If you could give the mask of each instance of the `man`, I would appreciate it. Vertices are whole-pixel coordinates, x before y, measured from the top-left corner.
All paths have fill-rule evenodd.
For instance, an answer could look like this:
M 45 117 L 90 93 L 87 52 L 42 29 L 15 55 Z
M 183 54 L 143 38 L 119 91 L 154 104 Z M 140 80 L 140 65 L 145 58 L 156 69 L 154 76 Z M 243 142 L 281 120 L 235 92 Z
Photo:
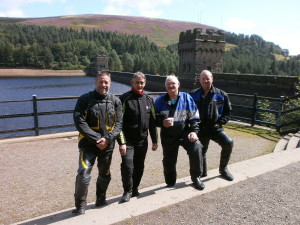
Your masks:
M 148 147 L 148 129 L 152 140 L 152 150 L 154 151 L 158 148 L 157 141 L 157 132 L 156 127 L 155 112 L 152 98 L 145 94 L 144 89 L 146 82 L 146 78 L 144 74 L 140 72 L 137 72 L 133 74 L 131 81 L 132 89 L 120 96 L 123 108 L 123 126 L 121 134 L 118 140 L 119 144 L 119 149 L 122 157 L 121 170 L 122 179 L 124 192 L 122 197 L 120 203 L 128 202 L 131 198 L 139 195 L 138 187 L 144 172 L 144 163 Z
M 184 92 L 179 92 L 179 88 L 180 84 L 178 80 L 174 75 L 171 75 L 166 78 L 165 85 L 167 93 L 160 96 L 155 102 L 155 108 L 157 120 L 157 126 L 161 127 L 161 140 L 163 151 L 163 164 L 165 181 L 168 187 L 171 187 L 175 185 L 177 176 L 176 170 L 176 166 L 178 151 L 180 145 L 186 150 L 189 157 L 190 167 L 190 175 L 196 189 L 203 190 L 205 187 L 200 178 L 202 170 L 202 146 L 197 137 L 199 116 L 197 108 L 193 100 L 190 95 Z
M 233 142 L 231 138 L 230 139 L 224 131 L 222 126 L 227 123 L 232 110 L 230 101 L 228 95 L 224 91 L 217 88 L 213 86 L 213 76 L 211 72 L 207 70 L 203 70 L 200 75 L 200 81 L 201 87 L 192 91 L 190 93 L 194 100 L 197 105 L 200 115 L 201 120 L 200 125 L 200 131 L 198 135 L 199 139 L 203 146 L 203 177 L 207 176 L 207 171 L 206 154 L 210 140 L 214 141 L 220 145 L 222 149 L 221 152 L 221 156 L 219 168 L 219 172 L 224 179 L 231 181 L 234 179 L 233 175 L 229 172 L 227 166 L 230 159 L 231 154 L 233 146 Z
M 86 202 L 89 183 L 91 179 L 90 173 L 95 162 L 96 158 L 98 158 L 97 162 L 98 172 L 99 172 L 96 187 L 96 207 L 102 206 L 106 204 L 106 191 L 111 179 L 110 171 L 110 167 L 115 141 L 121 131 L 122 125 L 122 108 L 121 101 L 116 97 L 108 93 L 111 83 L 110 73 L 106 72 L 99 72 L 95 83 L 96 87 L 94 91 L 91 91 L 81 96 L 78 100 L 74 110 L 74 122 L 76 127 L 79 132 L 79 141 L 78 145 L 79 149 L 79 166 L 75 186 L 75 205 L 76 209 L 72 212 L 78 215 L 85 213 Z

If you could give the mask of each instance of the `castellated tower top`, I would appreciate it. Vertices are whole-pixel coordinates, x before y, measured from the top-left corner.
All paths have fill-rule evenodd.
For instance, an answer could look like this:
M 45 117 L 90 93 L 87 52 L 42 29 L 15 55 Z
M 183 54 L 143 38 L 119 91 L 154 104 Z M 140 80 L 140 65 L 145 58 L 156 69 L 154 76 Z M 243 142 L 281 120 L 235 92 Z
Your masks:
M 206 29 L 204 33 L 201 28 L 194 28 L 196 29 L 184 31 L 180 33 L 178 46 L 179 62 L 179 77 L 188 80 L 193 80 L 197 83 L 198 77 L 202 70 L 209 70 L 213 73 L 223 73 L 223 58 L 225 50 L 225 32 L 221 30 Z
M 205 33 L 202 32 L 202 28 L 196 28 L 192 30 L 188 30 L 185 32 L 181 32 L 179 38 L 179 43 L 181 43 L 193 41 L 198 40 L 196 41 L 201 41 L 220 42 L 225 42 L 225 32 L 222 30 L 218 30 L 216 31 L 212 29 L 207 29 Z

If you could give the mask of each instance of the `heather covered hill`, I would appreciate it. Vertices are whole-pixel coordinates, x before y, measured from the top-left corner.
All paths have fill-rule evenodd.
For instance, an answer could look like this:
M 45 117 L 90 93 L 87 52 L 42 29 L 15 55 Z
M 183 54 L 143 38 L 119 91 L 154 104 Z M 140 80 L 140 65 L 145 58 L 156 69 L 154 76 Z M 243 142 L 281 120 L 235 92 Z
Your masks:
M 179 34 L 181 31 L 185 31 L 191 29 L 197 28 L 201 28 L 204 30 L 209 29 L 213 29 L 218 30 L 218 28 L 210 26 L 197 23 L 180 21 L 139 17 L 95 14 L 93 15 L 85 15 L 63 16 L 58 17 L 36 18 L 24 19 L 21 23 L 25 24 L 29 24 L 43 26 L 72 27 L 70 28 L 79 29 L 83 28 L 87 30 L 91 30 L 93 29 L 97 30 L 117 32 L 125 34 L 133 34 L 142 36 L 147 38 L 155 43 L 159 46 L 166 46 L 169 44 L 173 44 L 178 42 Z
M 35 68 L 63 70 L 85 69 L 94 66 L 95 54 L 106 54 L 109 58 L 109 69 L 117 71 L 125 71 L 130 72 L 139 70 L 146 73 L 164 75 L 172 73 L 177 74 L 179 57 L 177 50 L 177 45 L 180 32 L 197 28 L 218 30 L 218 28 L 197 23 L 169 20 L 138 17 L 107 15 L 76 15 L 67 16 L 40 18 L 14 18 L 0 17 L 0 67 L 19 68 Z M 272 42 L 265 41 L 262 37 L 255 34 L 251 35 L 237 34 L 226 32 L 225 37 L 226 42 L 223 72 L 228 73 L 271 74 L 300 76 L 300 55 L 292 57 L 288 52 Z

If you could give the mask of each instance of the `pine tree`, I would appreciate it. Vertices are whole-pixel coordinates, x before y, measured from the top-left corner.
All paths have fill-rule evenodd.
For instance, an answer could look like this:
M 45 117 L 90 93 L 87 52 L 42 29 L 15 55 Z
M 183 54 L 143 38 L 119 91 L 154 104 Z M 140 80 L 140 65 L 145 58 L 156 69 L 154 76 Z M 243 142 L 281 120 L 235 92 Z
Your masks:
M 110 54 L 109 57 L 109 67 L 111 71 L 122 71 L 122 64 L 120 59 L 115 50 L 113 49 Z
M 125 53 L 122 58 L 123 71 L 128 72 L 133 72 L 134 65 L 134 61 L 133 60 L 128 52 L 125 52 Z

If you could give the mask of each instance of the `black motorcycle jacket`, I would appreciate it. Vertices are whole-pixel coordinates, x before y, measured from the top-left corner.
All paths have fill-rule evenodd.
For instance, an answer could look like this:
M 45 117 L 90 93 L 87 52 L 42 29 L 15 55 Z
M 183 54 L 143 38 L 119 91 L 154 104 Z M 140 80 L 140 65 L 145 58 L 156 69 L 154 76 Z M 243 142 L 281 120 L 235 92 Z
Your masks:
M 231 104 L 227 93 L 220 89 L 213 86 L 206 96 L 204 96 L 202 87 L 199 88 L 191 91 L 190 94 L 193 98 L 198 108 L 200 116 L 200 127 L 211 127 L 217 124 L 222 126 L 227 123 L 230 117 L 232 110 Z
M 154 106 L 153 99 L 149 96 L 145 94 L 137 94 L 131 90 L 125 93 L 119 97 L 122 103 L 123 117 L 123 124 L 122 131 L 120 135 L 120 139 L 118 139 L 118 144 L 126 144 L 126 141 L 129 141 L 134 144 L 138 145 L 142 145 L 142 144 L 148 136 L 148 131 L 149 129 L 150 136 L 153 143 L 158 143 L 158 135 L 156 127 L 156 123 Z
M 75 125 L 79 133 L 78 145 L 80 149 L 88 147 L 96 148 L 96 142 L 102 137 L 106 138 L 109 142 L 108 148 L 114 147 L 115 140 L 119 135 L 121 131 L 122 127 L 122 107 L 121 102 L 118 98 L 111 94 L 101 95 L 95 90 L 80 96 L 75 107 L 73 117 Z

